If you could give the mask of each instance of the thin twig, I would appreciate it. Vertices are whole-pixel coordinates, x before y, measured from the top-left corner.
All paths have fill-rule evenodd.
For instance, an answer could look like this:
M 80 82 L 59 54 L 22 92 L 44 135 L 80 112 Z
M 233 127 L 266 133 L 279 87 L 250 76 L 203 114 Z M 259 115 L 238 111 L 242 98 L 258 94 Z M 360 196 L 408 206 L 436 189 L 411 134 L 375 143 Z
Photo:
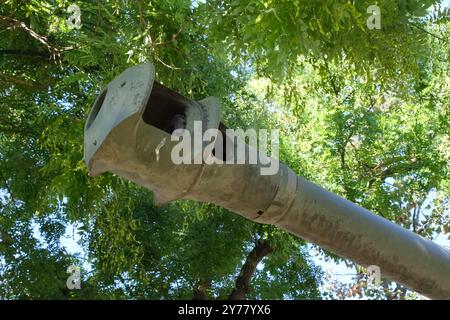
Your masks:
M 425 29 L 421 27 L 414 23 L 408 23 L 412 26 L 423 32 L 424 32 L 435 38 L 440 40 L 446 43 L 448 43 L 448 40 L 441 37 L 433 33 L 432 33 Z
M 0 16 L 0 22 L 9 26 L 9 28 L 15 29 L 16 28 L 20 29 L 24 31 L 40 43 L 49 51 L 51 59 L 54 59 L 62 53 L 62 52 L 70 50 L 75 48 L 73 46 L 61 48 L 59 48 L 49 42 L 48 41 L 47 37 L 40 35 L 30 28 L 23 22 L 13 18 L 5 16 Z

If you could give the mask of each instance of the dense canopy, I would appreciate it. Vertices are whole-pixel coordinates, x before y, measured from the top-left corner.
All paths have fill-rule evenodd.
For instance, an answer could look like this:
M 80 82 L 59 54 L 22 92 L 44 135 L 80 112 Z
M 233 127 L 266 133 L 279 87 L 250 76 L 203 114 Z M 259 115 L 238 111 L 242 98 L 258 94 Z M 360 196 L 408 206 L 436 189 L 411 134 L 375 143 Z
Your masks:
M 83 126 L 92 103 L 102 87 L 128 67 L 145 62 L 154 63 L 158 81 L 194 100 L 216 95 L 221 101 L 223 122 L 230 128 L 276 128 L 280 130 L 280 156 L 295 172 L 360 205 L 429 239 L 441 234 L 449 238 L 450 203 L 450 75 L 449 68 L 450 10 L 442 1 L 259 0 L 207 1 L 172 0 L 135 1 L 4 0 L 0 5 L 0 293 L 1 299 L 94 299 L 210 299 L 214 298 L 297 299 L 345 298 L 350 291 L 333 286 L 328 290 L 321 285 L 327 281 L 308 243 L 273 227 L 255 224 L 215 205 L 181 201 L 155 208 L 151 192 L 109 173 L 90 179 L 83 161 Z M 395 292 L 387 279 L 377 291 L 357 284 L 366 297 L 391 298 L 417 297 L 399 286 Z M 66 285 L 68 266 L 81 266 L 81 290 L 69 290 Z M 380 8 L 381 28 L 367 28 L 368 7 L 375 4 Z M 79 243 L 78 254 L 66 245 L 68 235 Z M 80 25 L 76 25 L 76 11 L 66 11 L 72 3 L 80 8 Z M 340 261 L 338 256 L 321 250 L 325 258 Z

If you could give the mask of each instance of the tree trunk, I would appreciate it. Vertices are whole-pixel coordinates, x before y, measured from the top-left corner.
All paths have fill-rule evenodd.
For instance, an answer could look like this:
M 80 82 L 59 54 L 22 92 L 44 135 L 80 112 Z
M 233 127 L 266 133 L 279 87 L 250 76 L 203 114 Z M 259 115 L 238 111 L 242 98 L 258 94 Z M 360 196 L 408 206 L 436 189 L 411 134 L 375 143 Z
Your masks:
M 208 300 L 209 298 L 208 290 L 210 290 L 211 286 L 211 280 L 202 280 L 200 281 L 199 281 L 194 289 L 194 295 L 193 300 Z
M 236 280 L 236 284 L 235 287 L 229 296 L 229 300 L 245 300 L 247 295 L 251 290 L 250 282 L 258 264 L 261 262 L 264 257 L 273 251 L 268 241 L 266 240 L 258 240 L 253 250 L 249 254 L 243 266 L 239 275 Z

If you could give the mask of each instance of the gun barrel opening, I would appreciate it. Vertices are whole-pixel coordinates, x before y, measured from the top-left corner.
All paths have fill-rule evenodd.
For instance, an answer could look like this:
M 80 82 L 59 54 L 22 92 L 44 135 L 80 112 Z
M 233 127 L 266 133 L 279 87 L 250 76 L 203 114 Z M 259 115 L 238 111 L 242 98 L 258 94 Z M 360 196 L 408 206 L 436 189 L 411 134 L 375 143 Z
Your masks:
M 186 127 L 186 112 L 191 102 L 187 99 L 179 94 L 160 84 L 155 81 L 153 85 L 152 91 L 149 99 L 142 116 L 142 119 L 145 123 L 171 134 L 174 130 Z

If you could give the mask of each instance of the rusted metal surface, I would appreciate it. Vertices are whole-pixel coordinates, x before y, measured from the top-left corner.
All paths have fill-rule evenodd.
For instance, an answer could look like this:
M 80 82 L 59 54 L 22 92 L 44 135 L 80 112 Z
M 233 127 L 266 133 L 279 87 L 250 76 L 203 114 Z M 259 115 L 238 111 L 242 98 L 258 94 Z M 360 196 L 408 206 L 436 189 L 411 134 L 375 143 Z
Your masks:
M 93 107 L 85 127 L 85 161 L 92 176 L 108 171 L 135 182 L 153 191 L 156 202 L 160 204 L 179 199 L 190 199 L 218 204 L 246 218 L 259 223 L 272 224 L 364 266 L 375 265 L 379 266 L 383 275 L 431 298 L 450 299 L 450 252 L 434 243 L 362 208 L 353 203 L 295 175 L 291 169 L 281 163 L 278 173 L 274 175 L 261 175 L 259 164 L 237 164 L 233 165 L 213 164 L 185 164 L 175 165 L 171 160 L 171 151 L 175 144 L 170 138 L 173 130 L 181 128 L 192 130 L 194 121 L 202 121 L 204 131 L 210 128 L 225 128 L 220 122 L 220 108 L 216 98 L 208 98 L 198 102 L 190 100 L 155 82 L 153 65 L 146 64 L 130 68 L 120 75 L 103 90 Z M 203 155 L 203 144 L 200 152 L 191 154 L 193 159 Z

